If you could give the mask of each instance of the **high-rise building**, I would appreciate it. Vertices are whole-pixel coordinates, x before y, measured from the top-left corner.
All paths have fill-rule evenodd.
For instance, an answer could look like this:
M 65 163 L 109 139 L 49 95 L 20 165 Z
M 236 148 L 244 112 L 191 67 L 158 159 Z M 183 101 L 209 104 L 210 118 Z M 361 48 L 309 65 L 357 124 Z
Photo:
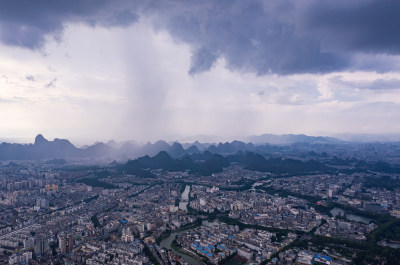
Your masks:
M 48 240 L 44 237 L 35 237 L 35 243 L 34 252 L 37 254 L 42 254 L 46 253 L 49 249 L 49 247 Z
M 44 208 L 48 208 L 49 206 L 49 202 L 48 200 L 43 198 L 40 198 L 36 200 L 36 206 L 39 207 Z
M 35 243 L 35 241 L 33 237 L 28 237 L 30 238 L 26 238 L 23 242 L 24 246 L 25 249 L 29 249 L 34 247 Z
M 68 250 L 71 251 L 72 251 L 74 244 L 74 239 L 72 234 L 68 235 Z
M 121 240 L 124 242 L 131 242 L 135 239 L 134 238 L 132 231 L 130 227 L 125 227 L 122 229 L 122 233 Z
M 66 237 L 62 234 L 60 235 L 58 235 L 59 247 L 61 254 L 65 254 L 67 251 L 67 241 Z

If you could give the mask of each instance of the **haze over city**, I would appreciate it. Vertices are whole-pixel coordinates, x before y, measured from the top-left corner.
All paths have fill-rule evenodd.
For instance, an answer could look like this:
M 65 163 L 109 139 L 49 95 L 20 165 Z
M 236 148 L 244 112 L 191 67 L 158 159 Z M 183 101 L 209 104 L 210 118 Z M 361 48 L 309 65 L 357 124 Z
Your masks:
M 330 136 L 342 133 L 368 134 L 385 133 L 398 134 L 400 127 L 400 87 L 399 2 L 390 0 L 320 1 L 315 0 L 297 1 L 288 0 L 276 1 L 78 1 L 69 4 L 58 1 L 27 1 L 0 1 L 0 138 L 23 142 L 33 142 L 34 135 L 42 133 L 50 138 L 67 138 L 78 144 L 89 144 L 96 140 L 120 140 L 133 139 L 141 141 L 164 139 L 171 140 L 203 135 L 229 140 L 267 133 L 281 134 L 287 133 Z

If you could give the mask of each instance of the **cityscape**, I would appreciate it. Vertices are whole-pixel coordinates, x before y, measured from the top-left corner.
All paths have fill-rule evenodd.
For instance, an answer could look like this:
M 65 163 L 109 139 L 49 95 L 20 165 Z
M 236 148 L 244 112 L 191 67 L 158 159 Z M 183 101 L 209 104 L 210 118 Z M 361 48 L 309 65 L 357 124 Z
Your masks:
M 101 156 L 88 160 L 64 152 L 65 159 L 51 159 L 3 161 L 0 168 L 0 202 L 1 212 L 0 230 L 1 264 L 264 264 L 396 264 L 400 253 L 400 168 L 400 143 L 353 143 L 321 137 L 308 137 L 309 143 L 282 145 L 255 145 L 238 141 L 224 144 L 186 144 L 174 143 L 154 146 L 147 151 L 155 152 L 155 146 L 160 146 L 159 152 L 153 156 L 147 155 L 124 162 Z M 68 140 L 49 141 L 39 134 L 32 145 L 14 145 L 15 149 L 29 146 L 34 150 L 41 150 L 43 157 L 50 156 L 53 144 L 62 151 L 59 141 L 69 144 Z

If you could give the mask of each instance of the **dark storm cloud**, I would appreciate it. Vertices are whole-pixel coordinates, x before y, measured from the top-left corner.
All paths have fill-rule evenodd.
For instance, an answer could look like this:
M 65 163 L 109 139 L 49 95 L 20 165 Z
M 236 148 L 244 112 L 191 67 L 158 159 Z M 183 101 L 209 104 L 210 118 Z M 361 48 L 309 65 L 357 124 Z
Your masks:
M 193 52 L 191 59 L 192 63 L 192 67 L 189 71 L 190 74 L 194 74 L 205 71 L 209 70 L 217 59 L 218 55 L 216 51 L 211 51 L 204 47 Z
M 288 0 L 264 2 L 260 1 L 203 1 L 199 4 L 192 1 L 170 1 L 169 5 L 164 3 L 162 10 L 155 15 L 156 25 L 167 30 L 177 39 L 191 45 L 193 54 L 190 73 L 202 72 L 209 69 L 218 57 L 225 58 L 228 69 L 256 73 L 261 75 L 270 72 L 285 74 L 309 72 L 327 72 L 344 68 L 347 62 L 340 55 L 322 51 L 318 41 L 311 36 L 301 36 L 296 33 L 295 6 Z
M 396 0 L 377 0 L 373 1 L 369 0 L 352 0 L 355 2 L 349 1 L 329 1 L 323 0 L 317 2 L 306 11 L 305 16 L 306 28 L 316 35 L 320 39 L 324 46 L 335 50 L 339 49 L 349 52 L 354 51 L 359 52 L 396 54 L 400 54 L 400 1 Z
M 98 25 L 109 26 L 125 26 L 137 20 L 139 16 L 127 10 L 130 6 L 129 1 L 105 0 L 78 0 L 74 1 L 52 0 L 4 0 L 0 2 L 0 40 L 4 43 L 8 45 L 24 47 L 32 49 L 39 49 L 43 47 L 48 37 L 58 40 L 62 37 L 63 30 L 66 24 L 72 22 L 88 24 L 92 26 Z
M 250 0 L 246 1 L 238 0 L 150 0 L 146 1 L 110 0 L 89 0 L 65 1 L 43 0 L 36 1 L 26 0 L 6 0 L 0 2 L 0 39 L 3 43 L 35 49 L 41 49 L 48 37 L 60 40 L 64 27 L 68 23 L 85 23 L 93 26 L 98 25 L 107 27 L 118 26 L 127 26 L 138 20 L 138 14 L 149 17 L 156 28 L 168 31 L 175 40 L 189 44 L 192 50 L 191 66 L 189 73 L 194 74 L 209 70 L 218 58 L 224 58 L 228 68 L 235 71 L 254 72 L 260 75 L 268 73 L 288 74 L 299 73 L 322 73 L 345 70 L 371 69 L 371 64 L 365 66 L 361 64 L 360 56 L 374 54 L 387 54 L 396 55 L 400 53 L 400 5 L 399 0 L 358 0 L 348 1 L 306 0 L 302 1 L 288 0 Z M 381 68 L 378 63 L 372 70 L 381 71 L 389 71 L 396 66 Z M 353 58 L 357 54 L 357 61 Z

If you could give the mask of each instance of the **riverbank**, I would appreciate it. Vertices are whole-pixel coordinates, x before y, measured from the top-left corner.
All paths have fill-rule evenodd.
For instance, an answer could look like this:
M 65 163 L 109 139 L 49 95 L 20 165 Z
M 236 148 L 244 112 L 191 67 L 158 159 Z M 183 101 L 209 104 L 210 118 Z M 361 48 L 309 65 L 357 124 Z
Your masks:
M 168 237 L 173 233 L 177 233 L 192 229 L 199 227 L 202 225 L 202 221 L 204 221 L 200 218 L 197 218 L 195 222 L 185 225 L 178 229 L 174 230 L 167 230 L 167 232 L 162 234 L 156 240 L 157 245 L 159 245 L 162 240 Z
M 180 234 L 181 232 L 193 230 L 199 227 L 213 226 L 216 223 L 209 223 L 208 221 L 204 221 L 199 225 L 193 225 L 189 227 L 189 226 L 178 230 L 172 231 L 167 235 L 165 235 L 158 245 L 161 247 L 171 251 L 176 255 L 180 255 L 187 262 L 192 265 L 198 265 L 209 264 L 203 261 L 205 260 L 199 260 L 198 257 L 199 257 L 196 253 L 194 257 L 193 254 L 189 252 L 190 256 L 184 249 L 180 249 L 180 248 L 176 243 L 176 241 L 174 245 L 173 243 L 175 240 L 176 236 Z
M 176 251 L 180 253 L 191 257 L 195 259 L 203 264 L 210 264 L 205 262 L 204 261 L 201 257 L 196 254 L 192 252 L 190 252 L 182 248 L 176 241 L 176 239 L 174 239 L 171 244 L 171 248 Z

